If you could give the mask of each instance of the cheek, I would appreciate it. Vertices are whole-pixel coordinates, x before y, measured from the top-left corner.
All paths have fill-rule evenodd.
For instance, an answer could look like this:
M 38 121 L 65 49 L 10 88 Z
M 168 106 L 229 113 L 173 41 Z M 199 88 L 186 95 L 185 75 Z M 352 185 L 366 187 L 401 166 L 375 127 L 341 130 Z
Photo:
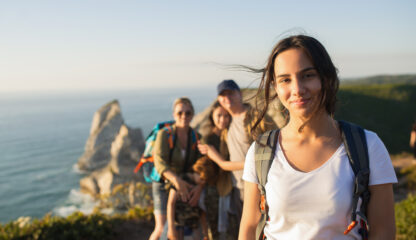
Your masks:
M 226 116 L 225 118 L 224 116 L 224 123 L 225 125 L 229 125 L 230 121 L 230 117 Z
M 282 88 L 280 87 L 278 87 L 274 85 L 273 88 L 275 92 L 276 93 L 279 100 L 282 101 L 282 97 L 284 96 L 284 92 Z

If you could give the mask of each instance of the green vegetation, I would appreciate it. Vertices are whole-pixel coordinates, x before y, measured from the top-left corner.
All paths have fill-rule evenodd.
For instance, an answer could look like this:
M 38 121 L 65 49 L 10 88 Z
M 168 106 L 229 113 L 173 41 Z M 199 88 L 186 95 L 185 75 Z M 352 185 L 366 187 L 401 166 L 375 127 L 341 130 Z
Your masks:
M 416 239 L 416 195 L 409 195 L 407 199 L 395 205 L 396 225 L 397 230 L 397 234 L 396 239 Z
M 406 185 L 407 189 L 412 190 L 416 190 L 416 165 L 411 165 L 402 169 L 401 169 L 399 174 L 406 177 Z
M 342 85 L 338 94 L 339 101 L 338 108 L 335 115 L 336 119 L 341 119 L 356 123 L 364 127 L 377 133 L 383 141 L 391 154 L 396 154 L 405 151 L 410 151 L 408 144 L 411 125 L 416 119 L 416 85 L 410 84 L 385 84 L 377 85 L 373 84 L 371 85 Z
M 342 83 L 345 85 L 350 85 L 355 84 L 353 85 L 361 84 L 359 85 L 368 84 L 416 84 L 416 75 L 414 74 L 404 74 L 402 75 L 381 75 L 368 77 L 360 78 L 353 78 L 343 79 Z
M 153 213 L 152 215 L 153 208 L 144 209 L 134 208 L 129 210 L 126 214 L 118 214 L 111 216 L 105 215 L 97 211 L 89 215 L 85 215 L 79 212 L 74 213 L 66 218 L 47 215 L 42 219 L 35 219 L 31 221 L 27 218 L 19 218 L 17 221 L 8 223 L 4 225 L 0 225 L 0 239 L 3 240 L 27 240 L 48 240 L 52 239 L 59 240 L 71 240 L 76 239 L 95 240 L 117 239 L 119 234 L 117 229 L 128 222 L 132 222 L 139 228 L 141 222 L 148 222 L 152 221 Z

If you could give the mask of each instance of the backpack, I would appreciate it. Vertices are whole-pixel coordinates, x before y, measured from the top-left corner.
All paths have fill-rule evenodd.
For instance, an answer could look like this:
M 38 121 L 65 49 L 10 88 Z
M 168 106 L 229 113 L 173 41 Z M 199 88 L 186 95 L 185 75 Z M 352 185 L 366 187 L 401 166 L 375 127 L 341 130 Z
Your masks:
M 352 206 L 351 223 L 344 232 L 344 235 L 348 234 L 357 224 L 357 214 L 361 219 L 359 232 L 363 239 L 368 239 L 368 227 L 366 215 L 368 203 L 370 198 L 370 193 L 368 187 L 370 170 L 369 169 L 369 161 L 367 144 L 365 134 L 363 128 L 351 123 L 343 121 L 338 121 L 341 129 L 342 139 L 352 168 L 355 176 L 354 181 L 354 186 Z M 267 176 L 274 158 L 276 148 L 279 134 L 279 130 L 272 130 L 260 135 L 255 145 L 255 168 L 259 183 L 258 186 L 260 193 L 260 204 L 261 218 L 256 230 L 256 239 L 265 239 L 263 231 L 267 221 L 269 220 L 268 213 L 268 207 L 266 201 L 266 196 L 265 187 L 267 180 Z M 362 200 L 361 208 L 357 211 L 357 205 L 360 197 Z
M 161 182 L 161 176 L 156 170 L 154 166 L 153 150 L 157 135 L 159 131 L 166 131 L 168 135 L 168 142 L 170 151 L 169 154 L 168 165 L 171 161 L 172 152 L 176 143 L 176 136 L 173 132 L 173 127 L 174 121 L 167 121 L 165 122 L 161 122 L 155 125 L 145 141 L 145 148 L 141 158 L 134 171 L 136 174 L 143 166 L 143 176 L 146 182 L 150 183 L 153 182 Z M 191 140 L 192 148 L 195 150 L 198 139 L 196 132 L 192 128 Z

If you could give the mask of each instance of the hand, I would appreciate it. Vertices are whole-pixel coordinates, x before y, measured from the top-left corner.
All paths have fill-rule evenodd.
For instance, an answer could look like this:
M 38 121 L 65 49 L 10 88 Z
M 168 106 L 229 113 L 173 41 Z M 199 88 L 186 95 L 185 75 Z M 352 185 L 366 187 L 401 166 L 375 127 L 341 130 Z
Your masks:
M 217 154 L 217 155 L 219 154 L 215 148 L 214 146 L 206 144 L 198 144 L 198 148 L 201 154 L 206 155 L 210 158 L 214 158 L 214 155 Z
M 201 154 L 206 155 L 208 152 L 208 146 L 209 145 L 205 144 L 198 143 L 198 149 Z
M 175 187 L 177 191 L 177 195 L 180 200 L 184 202 L 186 202 L 189 200 L 190 196 L 188 189 L 192 188 L 192 185 L 188 183 L 182 179 L 178 177 L 174 184 Z
M 199 200 L 203 187 L 204 186 L 197 184 L 199 185 L 197 185 L 191 189 L 190 194 L 190 198 L 188 202 L 189 204 L 190 205 L 194 207 L 198 205 Z

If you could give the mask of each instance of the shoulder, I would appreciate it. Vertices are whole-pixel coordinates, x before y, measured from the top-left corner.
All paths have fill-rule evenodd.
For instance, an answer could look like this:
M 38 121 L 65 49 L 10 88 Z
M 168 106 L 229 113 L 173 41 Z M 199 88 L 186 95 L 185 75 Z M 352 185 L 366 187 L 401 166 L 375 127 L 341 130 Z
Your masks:
M 369 152 L 372 148 L 377 148 L 381 147 L 385 148 L 384 144 L 378 135 L 374 132 L 370 130 L 364 129 L 365 134 L 368 148 L 369 148 Z
M 171 131 L 170 130 L 166 128 L 163 128 L 159 130 L 157 134 L 157 138 L 162 137 L 162 138 L 167 137 L 170 133 Z
M 384 144 L 380 138 L 375 132 L 366 129 L 364 130 L 366 138 L 368 150 L 370 170 L 370 178 L 369 185 L 375 185 L 389 183 L 397 183 L 397 178 L 391 161 L 390 156 Z
M 254 141 L 249 148 L 248 152 L 247 152 L 244 166 L 243 175 L 243 180 L 254 183 L 258 183 L 258 178 L 256 173 L 255 158 L 255 147 L 256 143 Z

